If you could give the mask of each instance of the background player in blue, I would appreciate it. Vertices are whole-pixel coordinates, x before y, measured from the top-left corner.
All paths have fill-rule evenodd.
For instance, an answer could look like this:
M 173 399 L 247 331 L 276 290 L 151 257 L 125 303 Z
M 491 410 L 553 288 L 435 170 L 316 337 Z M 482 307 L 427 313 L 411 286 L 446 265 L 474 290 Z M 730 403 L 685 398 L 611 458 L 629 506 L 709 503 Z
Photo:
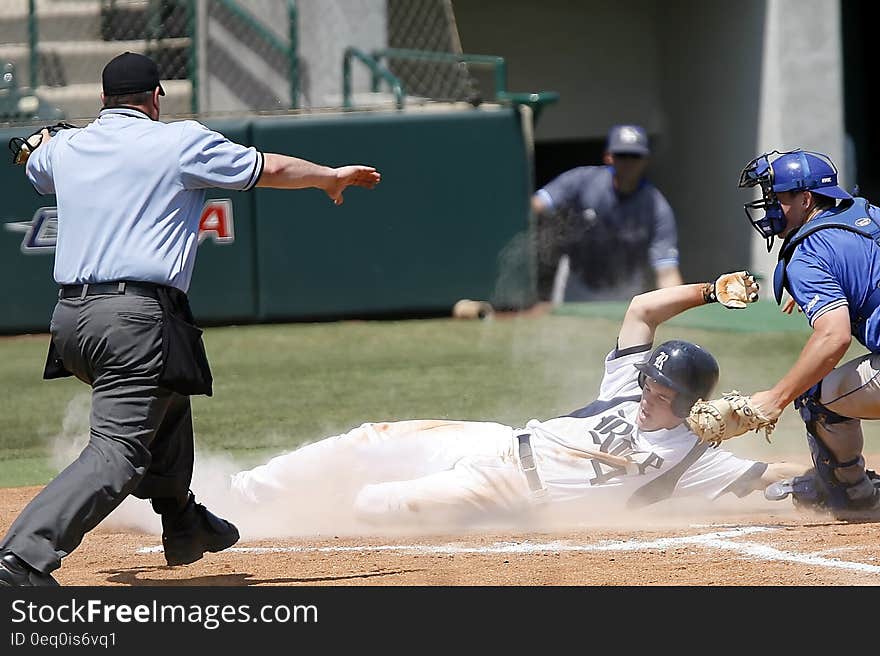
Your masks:
M 194 326 L 187 298 L 198 242 L 198 225 L 206 187 L 246 190 L 259 186 L 290 189 L 312 187 L 322 189 L 335 204 L 342 204 L 344 190 L 351 185 L 371 188 L 379 182 L 379 173 L 367 166 L 326 167 L 300 159 L 244 147 L 194 121 L 159 123 L 162 88 L 156 63 L 142 55 L 126 52 L 111 60 L 102 71 L 103 109 L 97 119 L 82 129 L 65 129 L 51 137 L 48 131 L 26 161 L 26 175 L 39 193 L 57 195 L 58 229 L 54 276 L 61 289 L 50 326 L 51 344 L 44 377 L 75 375 L 93 388 L 89 445 L 23 509 L 0 544 L 0 586 L 58 585 L 50 574 L 96 525 L 129 494 L 148 499 L 162 519 L 164 555 L 168 565 L 186 564 L 233 545 L 240 538 L 237 528 L 197 503 L 189 488 L 193 464 L 193 437 L 189 394 L 212 394 L 212 380 L 199 329 Z
M 597 400 L 568 415 L 544 420 L 532 419 L 521 429 L 490 421 L 460 421 L 437 419 L 365 423 L 346 433 L 320 440 L 233 476 L 231 488 L 244 527 L 262 517 L 288 518 L 291 533 L 304 524 L 332 531 L 354 519 L 370 525 L 413 527 L 452 523 L 457 527 L 492 520 L 529 517 L 582 518 L 598 512 L 642 507 L 671 497 L 696 496 L 711 500 L 729 492 L 741 496 L 806 470 L 800 464 L 754 462 L 700 442 L 683 421 L 695 400 L 709 396 L 720 375 L 714 358 L 698 345 L 679 340 L 666 341 L 652 350 L 656 326 L 688 309 L 710 302 L 701 283 L 651 291 L 633 298 L 619 331 L 616 347 L 607 355 Z M 321 517 L 315 517 L 315 495 L 334 502 L 332 510 L 320 503 Z M 757 289 L 753 281 L 744 284 L 746 303 Z
M 774 387 L 752 394 L 752 402 L 773 419 L 793 400 L 806 424 L 807 436 L 817 476 L 794 480 L 778 488 L 781 497 L 793 492 L 796 501 L 815 502 L 842 520 L 874 515 L 880 508 L 880 493 L 865 466 L 860 419 L 880 419 L 880 340 L 880 248 L 875 241 L 880 235 L 880 211 L 863 198 L 853 197 L 838 185 L 837 170 L 830 158 L 819 153 L 798 150 L 766 153 L 751 161 L 742 172 L 739 187 L 760 187 L 761 199 L 745 204 L 746 212 L 755 229 L 766 238 L 769 252 L 776 236 L 784 237 L 774 278 L 774 292 L 779 303 L 786 289 L 814 329 L 795 364 Z M 838 367 L 854 337 L 871 352 Z
M 533 194 L 532 207 L 541 222 L 543 232 L 560 235 L 559 260 L 553 294 L 555 301 L 626 300 L 647 290 L 681 284 L 675 217 L 665 197 L 645 176 L 650 154 L 647 134 L 642 127 L 634 125 L 618 125 L 609 130 L 603 166 L 583 166 L 566 171 Z

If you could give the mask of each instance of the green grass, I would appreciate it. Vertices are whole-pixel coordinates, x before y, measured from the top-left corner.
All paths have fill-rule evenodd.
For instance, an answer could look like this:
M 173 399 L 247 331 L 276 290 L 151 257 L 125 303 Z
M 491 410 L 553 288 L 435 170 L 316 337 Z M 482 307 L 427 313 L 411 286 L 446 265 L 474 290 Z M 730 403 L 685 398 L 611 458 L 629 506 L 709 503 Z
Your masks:
M 731 311 L 718 304 L 710 305 L 692 310 L 670 320 L 668 325 L 676 327 L 688 327 L 735 332 L 786 332 L 809 333 L 811 329 L 801 313 L 797 312 L 790 315 L 782 313 L 774 301 L 762 300 L 742 310 Z M 591 302 L 589 303 L 567 303 L 557 308 L 554 313 L 558 315 L 608 319 L 619 321 L 624 317 L 628 302 Z
M 366 421 L 426 418 L 493 420 L 514 425 L 569 412 L 595 399 L 603 357 L 616 341 L 618 318 L 554 315 L 468 322 L 443 319 L 388 322 L 350 322 L 207 328 L 205 339 L 215 378 L 214 397 L 193 397 L 197 449 L 202 453 L 224 453 L 246 467 L 303 442 L 338 433 Z M 0 487 L 43 483 L 74 455 L 88 433 L 88 387 L 73 379 L 41 381 L 47 336 L 0 338 L 0 374 L 4 383 L 0 403 Z M 722 369 L 719 391 L 734 388 L 751 392 L 771 386 L 794 361 L 807 336 L 801 331 L 756 333 L 707 327 L 698 309 L 692 312 L 693 324 L 663 325 L 657 341 L 677 337 L 700 343 L 716 354 Z M 789 409 L 780 422 L 771 447 L 753 433 L 728 443 L 735 452 L 752 457 L 776 459 L 794 454 L 809 459 L 799 418 Z M 871 426 L 866 422 L 865 433 L 870 448 Z M 862 351 L 853 346 L 850 357 Z

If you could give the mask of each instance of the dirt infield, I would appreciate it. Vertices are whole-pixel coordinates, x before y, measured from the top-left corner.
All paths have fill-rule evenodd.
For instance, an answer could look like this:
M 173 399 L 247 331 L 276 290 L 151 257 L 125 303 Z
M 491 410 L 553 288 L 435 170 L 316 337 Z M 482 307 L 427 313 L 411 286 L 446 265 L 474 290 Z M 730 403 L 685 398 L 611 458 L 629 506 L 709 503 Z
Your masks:
M 547 585 L 875 585 L 880 583 L 880 523 L 844 523 L 798 512 L 789 502 L 768 502 L 755 493 L 748 498 L 712 506 L 711 515 L 684 507 L 636 517 L 639 526 L 608 523 L 581 527 L 563 532 L 473 532 L 455 535 L 415 535 L 388 537 L 319 536 L 241 542 L 235 547 L 186 567 L 165 567 L 158 534 L 112 530 L 99 525 L 54 574 L 62 585 L 130 586 L 373 585 L 394 586 Z M 5 532 L 16 515 L 39 488 L 31 487 L 0 490 L 0 531 Z

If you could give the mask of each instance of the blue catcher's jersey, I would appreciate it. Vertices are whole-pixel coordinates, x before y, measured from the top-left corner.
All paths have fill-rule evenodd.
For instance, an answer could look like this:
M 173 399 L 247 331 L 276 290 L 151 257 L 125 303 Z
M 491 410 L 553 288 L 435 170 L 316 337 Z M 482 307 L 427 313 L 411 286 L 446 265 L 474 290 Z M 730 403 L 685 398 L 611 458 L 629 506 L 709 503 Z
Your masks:
M 880 247 L 868 236 L 847 228 L 835 227 L 834 224 L 850 224 L 869 230 L 876 229 L 868 220 L 868 216 L 880 224 L 880 208 L 871 205 L 865 199 L 857 198 L 848 207 L 825 211 L 803 226 L 798 232 L 817 227 L 819 222 L 833 224 L 809 234 L 795 246 L 786 269 L 786 287 L 812 326 L 818 317 L 833 309 L 848 306 L 853 336 L 872 352 L 880 352 L 880 311 L 876 306 L 878 285 L 880 281 Z

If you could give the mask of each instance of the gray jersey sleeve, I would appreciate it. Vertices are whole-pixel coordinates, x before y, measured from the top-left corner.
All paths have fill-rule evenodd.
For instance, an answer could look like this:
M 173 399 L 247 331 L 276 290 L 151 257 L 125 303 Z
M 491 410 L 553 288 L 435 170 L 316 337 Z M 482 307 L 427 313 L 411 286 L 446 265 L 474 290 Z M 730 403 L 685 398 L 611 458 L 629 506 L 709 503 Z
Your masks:
M 672 266 L 677 266 L 679 262 L 679 256 L 677 244 L 677 229 L 674 214 L 670 205 L 660 191 L 654 188 L 654 224 L 653 239 L 649 248 L 649 257 L 652 267 L 656 269 Z
M 547 205 L 549 209 L 557 210 L 575 205 L 581 190 L 587 183 L 591 170 L 595 167 L 579 167 L 565 172 L 553 179 L 537 192 Z

